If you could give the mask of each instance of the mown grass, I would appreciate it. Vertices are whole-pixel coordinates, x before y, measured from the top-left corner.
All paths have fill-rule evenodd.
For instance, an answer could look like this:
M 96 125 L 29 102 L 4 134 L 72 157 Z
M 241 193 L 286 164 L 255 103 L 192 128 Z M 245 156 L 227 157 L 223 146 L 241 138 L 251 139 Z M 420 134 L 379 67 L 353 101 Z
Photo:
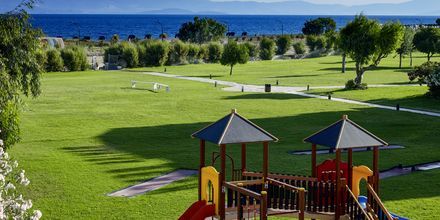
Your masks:
M 229 67 L 217 64 L 170 66 L 166 67 L 166 72 L 169 73 L 188 76 L 207 77 L 211 75 L 214 79 L 261 85 L 266 84 L 275 84 L 277 80 L 281 86 L 300 86 L 305 87 L 309 84 L 311 87 L 318 86 L 344 86 L 347 81 L 355 78 L 355 65 L 352 61 L 348 61 L 346 73 L 341 73 L 341 56 L 329 56 L 325 57 L 297 60 L 284 60 L 266 61 L 250 62 L 244 65 L 237 65 L 234 69 L 233 75 L 229 76 Z M 403 68 L 398 70 L 398 58 L 391 55 L 388 58 L 384 59 L 376 69 L 370 70 L 365 73 L 364 82 L 371 84 L 406 84 L 409 82 L 407 72 L 411 70 L 409 63 L 409 59 L 404 59 Z M 420 53 L 414 55 L 413 65 L 419 65 L 426 62 L 426 57 Z M 141 68 L 138 70 L 155 71 L 163 72 L 165 67 L 156 67 L 154 68 Z M 435 56 L 432 61 L 440 61 L 440 56 Z
M 344 114 L 349 114 L 352 119 L 390 143 L 404 145 L 406 149 L 383 151 L 380 155 L 380 168 L 384 169 L 400 164 L 408 165 L 438 160 L 440 153 L 438 146 L 440 139 L 438 128 L 440 119 L 407 113 L 390 111 L 283 94 L 228 93 L 207 84 L 144 75 L 139 72 L 111 72 L 51 73 L 45 75 L 43 82 L 43 95 L 37 99 L 27 99 L 22 118 L 22 142 L 13 148 L 11 154 L 20 161 L 32 182 L 25 194 L 34 200 L 35 207 L 42 210 L 46 219 L 176 219 L 197 197 L 197 178 L 193 177 L 173 184 L 154 192 L 132 198 L 107 198 L 107 193 L 135 184 L 180 168 L 196 169 L 198 165 L 198 141 L 190 138 L 191 133 L 229 113 L 231 108 L 237 108 L 239 112 L 278 137 L 281 141 L 270 146 L 270 170 L 274 172 L 310 174 L 310 158 L 306 156 L 294 156 L 286 153 L 291 150 L 310 149 L 309 145 L 303 143 L 302 139 L 338 119 Z M 382 181 L 382 193 L 387 204 L 400 214 L 422 219 L 433 219 L 440 211 L 439 188 L 432 185 L 440 180 L 440 172 L 427 172 L 416 175 L 410 175 L 401 181 L 387 180 Z M 133 79 L 145 81 L 156 81 L 171 85 L 171 92 L 154 93 L 145 89 L 130 89 L 130 83 Z M 262 146 L 252 144 L 248 149 L 248 165 L 251 170 L 261 170 Z M 354 154 L 355 164 L 371 165 L 371 151 Z M 227 150 L 235 159 L 239 158 L 239 148 L 230 145 Z M 212 151 L 219 150 L 216 146 L 208 145 L 207 159 Z M 415 204 L 428 204 L 429 208 L 414 209 Z M 321 155 L 319 161 L 327 159 L 329 155 Z M 408 185 L 413 182 L 415 187 Z
M 309 92 L 313 94 L 326 95 L 330 93 L 335 97 L 345 98 L 348 99 L 368 102 L 371 103 L 393 106 L 400 105 L 401 108 L 410 108 L 423 110 L 440 112 L 440 99 L 427 95 L 426 94 L 428 90 L 427 86 L 403 86 L 399 87 L 371 88 L 364 90 L 355 90 L 333 89 L 314 89 Z

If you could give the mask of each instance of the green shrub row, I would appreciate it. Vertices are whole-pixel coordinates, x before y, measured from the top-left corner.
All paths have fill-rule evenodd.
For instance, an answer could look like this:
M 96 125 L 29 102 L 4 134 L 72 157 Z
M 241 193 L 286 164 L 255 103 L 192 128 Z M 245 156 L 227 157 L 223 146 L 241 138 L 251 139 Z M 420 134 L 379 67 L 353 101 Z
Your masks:
M 44 65 L 46 72 L 74 71 L 83 71 L 87 69 L 89 65 L 87 59 L 87 54 L 85 49 L 81 47 L 75 46 L 70 46 L 72 47 L 67 47 L 63 49 L 50 49 L 45 52 L 44 60 L 41 61 Z

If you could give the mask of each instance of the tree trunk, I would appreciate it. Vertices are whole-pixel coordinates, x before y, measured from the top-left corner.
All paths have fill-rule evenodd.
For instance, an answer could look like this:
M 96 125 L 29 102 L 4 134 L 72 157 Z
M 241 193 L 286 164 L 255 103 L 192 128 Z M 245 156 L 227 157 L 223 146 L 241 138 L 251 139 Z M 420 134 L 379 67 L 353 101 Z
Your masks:
M 403 68 L 402 67 L 402 53 L 399 53 L 399 69 Z
M 412 54 L 412 50 L 411 48 L 410 55 L 410 67 L 414 66 L 413 65 L 413 59 Z
M 230 76 L 232 76 L 233 69 L 233 65 L 231 65 L 230 72 Z
M 346 69 L 346 55 L 344 52 L 342 55 L 342 73 L 345 73 Z
M 365 70 L 362 65 L 363 64 L 357 63 L 356 64 L 356 77 L 354 81 L 355 81 L 356 85 L 360 86 L 362 83 L 362 81 Z
M 428 61 L 430 61 L 430 54 L 428 52 L 427 57 Z

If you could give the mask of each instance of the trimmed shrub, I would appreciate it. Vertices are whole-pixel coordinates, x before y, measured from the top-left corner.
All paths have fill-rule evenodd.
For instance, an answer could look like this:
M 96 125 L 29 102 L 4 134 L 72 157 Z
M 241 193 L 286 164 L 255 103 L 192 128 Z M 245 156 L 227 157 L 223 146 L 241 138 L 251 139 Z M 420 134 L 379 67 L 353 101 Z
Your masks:
M 208 44 L 208 62 L 213 63 L 218 63 L 220 60 L 222 56 L 223 48 L 221 44 L 213 42 L 212 42 Z
M 200 46 L 200 50 L 199 52 L 198 59 L 205 61 L 207 61 L 208 57 L 208 45 L 205 44 L 205 45 Z
M 354 80 L 348 80 L 345 85 L 345 89 L 348 90 L 364 90 L 368 88 L 368 85 L 365 83 L 359 84 L 361 85 L 356 84 Z
M 258 55 L 258 49 L 257 45 L 256 45 L 253 43 L 247 42 L 243 44 L 248 50 L 249 56 L 251 58 L 256 58 Z
M 327 41 L 325 37 L 323 36 L 319 36 L 318 38 L 317 36 L 315 47 L 316 45 L 316 49 L 320 50 L 326 48 Z
M 195 44 L 189 44 L 188 47 L 188 61 L 191 63 L 195 63 L 198 58 L 199 58 L 199 54 L 201 49 L 199 45 Z
M 300 41 L 295 43 L 294 42 L 293 47 L 294 49 L 296 54 L 298 55 L 302 55 L 306 53 L 306 50 L 305 45 L 303 41 Z
M 128 42 L 122 42 L 120 45 L 121 49 L 121 53 L 120 57 L 124 62 L 126 65 L 123 67 L 133 68 L 139 65 L 139 56 L 137 48 L 135 44 Z
M 61 52 L 61 55 L 63 59 L 65 67 L 70 71 L 83 71 L 87 69 L 88 65 L 86 50 L 84 48 L 76 46 L 71 46 L 73 47 L 68 47 L 64 48 Z
M 277 54 L 279 55 L 283 55 L 290 49 L 291 45 L 291 40 L 290 36 L 285 35 L 280 37 L 279 37 L 276 42 L 277 48 Z
M 146 47 L 142 44 L 137 44 L 136 47 L 138 54 L 139 59 L 139 63 L 138 65 L 142 67 L 145 67 L 146 65 Z
M 169 43 L 165 41 L 144 41 L 144 45 L 146 50 L 145 57 L 145 65 L 148 66 L 162 66 L 166 63 L 168 59 L 169 49 Z
M 273 56 L 274 56 L 275 42 L 271 39 L 264 37 L 260 42 L 260 52 L 259 54 L 261 59 L 264 60 L 272 60 Z
M 64 67 L 64 63 L 62 57 L 61 58 L 61 53 L 59 50 L 55 49 L 51 49 L 46 52 L 47 60 L 45 67 L 46 71 L 49 72 L 58 72 L 63 71 Z
M 175 40 L 170 47 L 168 64 L 186 64 L 187 62 L 188 55 L 189 51 L 189 46 L 181 41 L 179 40 Z

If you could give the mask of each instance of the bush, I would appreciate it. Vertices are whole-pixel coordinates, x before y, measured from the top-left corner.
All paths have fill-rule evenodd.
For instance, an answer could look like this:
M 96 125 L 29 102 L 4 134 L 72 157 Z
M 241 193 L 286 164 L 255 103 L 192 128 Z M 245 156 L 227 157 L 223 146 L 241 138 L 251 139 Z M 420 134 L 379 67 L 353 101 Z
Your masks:
M 143 41 L 146 42 L 142 45 L 144 45 L 146 50 L 145 55 L 145 65 L 148 66 L 160 66 L 164 65 L 167 61 L 168 60 L 169 48 L 169 44 L 165 41 Z
M 113 45 L 118 43 L 120 39 L 119 36 L 120 35 L 114 34 L 110 40 L 110 43 Z
M 293 48 L 294 48 L 296 54 L 301 55 L 305 54 L 306 52 L 305 45 L 303 41 L 299 41 L 299 42 L 293 44 Z
M 279 55 L 283 55 L 290 49 L 291 45 L 291 38 L 289 36 L 285 35 L 278 38 L 276 43 L 277 47 L 277 54 Z
M 275 45 L 274 41 L 270 39 L 265 37 L 260 42 L 260 58 L 263 60 L 272 60 L 272 59 L 274 55 L 274 49 Z
M 218 43 L 216 43 L 212 42 L 208 44 L 208 62 L 213 63 L 218 63 L 220 60 L 222 56 L 223 50 L 222 45 Z
M 204 61 L 206 61 L 208 58 L 208 45 L 205 44 L 205 45 L 200 46 L 200 50 L 199 52 L 198 59 L 200 59 Z
M 68 47 L 64 48 L 61 52 L 61 55 L 63 59 L 65 67 L 70 71 L 83 71 L 87 69 L 88 65 L 86 50 L 84 48 L 76 46 L 72 46 L 74 47 Z
M 133 68 L 139 65 L 139 57 L 138 50 L 135 44 L 128 42 L 124 42 L 120 44 L 121 49 L 121 54 L 120 56 L 123 61 L 126 65 L 123 67 Z
M 258 55 L 258 49 L 257 45 L 254 44 L 249 42 L 247 42 L 243 44 L 248 50 L 249 56 L 251 58 L 256 58 Z
M 429 86 L 429 91 L 428 95 L 431 95 L 435 97 L 440 97 L 440 63 L 438 62 L 426 62 L 420 66 L 416 67 L 416 69 L 408 73 L 409 78 L 412 82 L 413 81 L 417 79 L 420 84 L 425 83 Z
M 169 64 L 183 64 L 187 63 L 188 54 L 189 52 L 189 48 L 188 44 L 186 44 L 179 40 L 175 41 L 174 41 L 170 48 L 169 55 Z
M 55 49 L 51 49 L 46 52 L 47 60 L 45 67 L 46 71 L 49 72 L 58 72 L 63 71 L 64 67 L 64 63 L 62 57 L 61 58 L 61 53 L 59 50 Z
M 315 47 L 316 45 L 316 49 L 320 50 L 326 48 L 327 42 L 326 38 L 323 36 L 319 36 L 318 38 L 317 36 Z
M 368 85 L 365 83 L 359 84 L 361 85 L 356 84 L 354 80 L 348 80 L 345 85 L 345 89 L 348 90 L 364 90 L 368 88 Z
M 198 58 L 199 58 L 199 54 L 201 49 L 199 45 L 195 44 L 189 44 L 188 49 L 188 61 L 191 63 L 195 63 Z
M 142 44 L 137 44 L 136 47 L 138 54 L 139 59 L 139 63 L 138 65 L 142 67 L 145 67 L 146 65 L 146 47 Z

